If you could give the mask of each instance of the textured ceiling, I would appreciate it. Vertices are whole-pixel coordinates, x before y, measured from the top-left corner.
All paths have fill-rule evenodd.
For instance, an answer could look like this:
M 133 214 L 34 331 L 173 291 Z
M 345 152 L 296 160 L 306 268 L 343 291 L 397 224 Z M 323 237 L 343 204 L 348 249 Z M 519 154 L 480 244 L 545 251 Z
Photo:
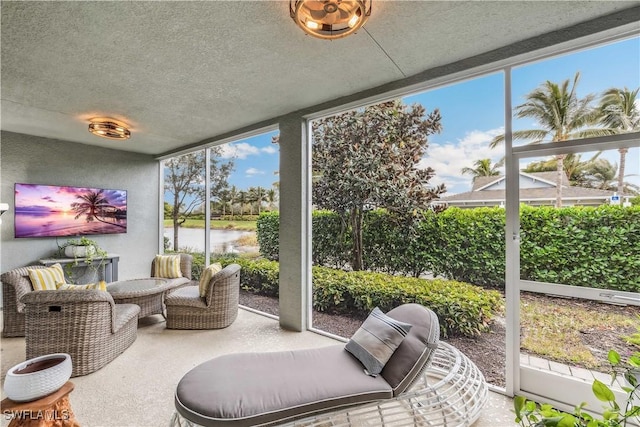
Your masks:
M 1 42 L 1 129 L 10 131 L 151 154 L 161 154 L 291 112 L 387 84 L 424 71 L 609 14 L 638 6 L 640 2 L 572 1 L 496 1 L 374 1 L 372 17 L 357 34 L 331 42 L 307 36 L 289 18 L 288 1 L 127 2 L 61 1 L 42 2 L 2 1 Z M 87 133 L 88 119 L 99 116 L 115 117 L 131 125 L 132 138 L 125 142 L 105 140 Z

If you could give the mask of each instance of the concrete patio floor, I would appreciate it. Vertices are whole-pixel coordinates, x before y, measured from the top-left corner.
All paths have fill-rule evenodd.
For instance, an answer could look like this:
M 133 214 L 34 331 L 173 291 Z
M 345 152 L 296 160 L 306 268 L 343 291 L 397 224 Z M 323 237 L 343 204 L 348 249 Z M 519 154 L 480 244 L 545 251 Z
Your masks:
M 313 332 L 297 333 L 281 329 L 276 320 L 241 309 L 237 320 L 227 329 L 202 331 L 166 330 L 164 320 L 159 314 L 145 318 L 139 322 L 138 337 L 131 347 L 105 367 L 89 375 L 72 378 L 75 388 L 69 398 L 79 424 L 84 427 L 146 427 L 167 426 L 174 410 L 173 396 L 177 383 L 186 372 L 197 365 L 219 355 L 239 352 L 288 350 L 318 347 L 336 344 L 341 342 Z M 512 399 L 490 391 L 490 399 L 475 427 L 503 427 L 513 426 Z M 25 359 L 25 346 L 23 338 L 3 338 L 1 344 L 1 356 L 2 382 L 8 369 Z M 3 415 L 1 426 L 8 426 L 9 420 Z

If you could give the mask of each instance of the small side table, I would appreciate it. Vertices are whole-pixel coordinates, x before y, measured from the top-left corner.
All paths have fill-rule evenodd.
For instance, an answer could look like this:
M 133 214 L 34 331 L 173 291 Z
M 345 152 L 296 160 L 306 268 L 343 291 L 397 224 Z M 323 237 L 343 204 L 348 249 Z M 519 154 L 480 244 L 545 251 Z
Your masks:
M 68 381 L 57 391 L 38 400 L 27 402 L 15 402 L 7 398 L 0 403 L 3 417 L 11 420 L 8 427 L 81 427 L 75 418 L 69 402 L 69 394 L 74 388 L 74 384 Z

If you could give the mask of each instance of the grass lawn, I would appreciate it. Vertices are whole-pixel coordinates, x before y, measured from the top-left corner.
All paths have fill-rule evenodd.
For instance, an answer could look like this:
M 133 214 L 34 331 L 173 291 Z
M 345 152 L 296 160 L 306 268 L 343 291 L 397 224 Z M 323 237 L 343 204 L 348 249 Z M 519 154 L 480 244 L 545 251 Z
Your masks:
M 639 321 L 633 314 L 638 308 L 617 306 L 577 300 L 568 300 L 560 298 L 533 298 L 524 296 L 521 305 L 521 325 L 522 329 L 521 346 L 524 350 L 556 361 L 573 364 L 592 369 L 602 367 L 608 350 L 615 349 L 622 354 L 632 351 L 632 347 L 626 343 L 624 338 L 636 330 Z
M 214 229 L 240 230 L 245 231 L 256 231 L 256 221 L 240 221 L 218 220 L 211 220 L 211 228 Z M 184 228 L 204 228 L 204 220 L 194 219 L 187 219 L 187 221 L 180 226 Z M 173 225 L 172 221 L 164 219 L 164 228 L 171 228 Z

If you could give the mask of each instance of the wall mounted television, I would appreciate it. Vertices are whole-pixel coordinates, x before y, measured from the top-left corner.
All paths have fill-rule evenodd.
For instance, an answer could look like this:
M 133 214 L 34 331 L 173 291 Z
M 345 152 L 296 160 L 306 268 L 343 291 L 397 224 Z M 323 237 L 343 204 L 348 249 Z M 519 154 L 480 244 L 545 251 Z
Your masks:
M 15 238 L 53 237 L 127 233 L 127 190 L 117 190 L 97 188 L 31 184 L 15 183 L 15 222 Z

